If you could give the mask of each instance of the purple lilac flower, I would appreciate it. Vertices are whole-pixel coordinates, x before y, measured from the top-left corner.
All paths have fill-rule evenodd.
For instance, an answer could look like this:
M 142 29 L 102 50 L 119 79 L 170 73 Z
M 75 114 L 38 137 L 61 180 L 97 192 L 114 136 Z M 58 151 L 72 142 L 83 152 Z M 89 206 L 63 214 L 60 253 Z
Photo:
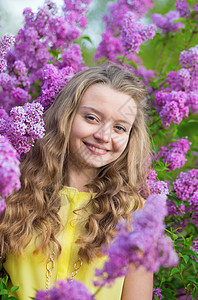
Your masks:
M 194 193 L 190 198 L 188 201 L 192 207 L 196 207 L 194 208 L 198 209 L 198 190 L 195 192 Z
M 162 146 L 156 157 L 157 160 L 159 160 L 159 158 L 163 158 L 163 162 L 164 164 L 167 163 L 170 170 L 176 170 L 174 169 L 183 167 L 186 161 L 185 155 L 190 148 L 190 144 L 191 144 L 186 137 L 185 139 L 178 139 L 177 142 L 174 142 L 169 144 L 168 147 Z
M 49 62 L 56 63 L 56 58 L 53 51 L 57 50 L 58 53 L 64 52 L 75 39 L 79 38 L 81 33 L 80 29 L 76 27 L 80 22 L 83 23 L 82 17 L 82 11 L 74 11 L 77 5 L 83 4 L 84 2 L 79 0 L 78 2 L 64 1 L 69 2 L 75 6 L 64 16 L 58 16 L 56 5 L 50 1 L 46 1 L 44 7 L 40 8 L 38 12 L 34 13 L 29 9 L 24 10 L 25 23 L 23 29 L 20 29 L 16 37 L 16 42 L 13 51 L 8 54 L 8 68 L 12 73 L 13 62 L 18 61 L 22 61 L 27 69 L 29 82 L 24 83 L 24 75 L 23 78 L 23 85 L 34 84 L 36 80 L 42 81 L 42 68 Z
M 6 54 L 7 50 L 11 49 L 10 48 L 14 43 L 14 37 L 12 35 L 6 34 L 1 38 L 0 43 L 0 72 L 2 72 L 5 68 L 7 65 L 6 60 L 4 58 Z
M 118 234 L 114 237 L 113 242 L 109 249 L 105 252 L 109 257 L 109 261 L 106 262 L 102 270 L 96 270 L 96 275 L 101 278 L 94 284 L 101 286 L 106 283 L 113 282 L 115 278 L 122 276 L 127 274 L 129 266 L 132 262 L 137 267 L 143 265 L 147 270 L 155 272 L 162 265 L 166 267 L 175 265 L 177 262 L 177 256 L 173 249 L 171 240 L 164 235 L 164 229 L 163 218 L 167 215 L 166 200 L 166 196 L 162 195 L 151 194 L 147 199 L 144 208 L 133 213 L 133 216 L 130 229 L 128 229 L 128 224 L 125 222 L 118 223 Z
M 30 147 L 34 145 L 34 140 L 44 137 L 44 122 L 42 118 L 43 111 L 43 107 L 38 103 L 27 103 L 23 106 L 17 106 L 11 109 L 10 114 L 10 118 L 5 111 L 1 110 L 0 119 L 0 134 L 7 136 L 10 141 L 19 154 L 25 153 L 29 151 Z
M 74 45 L 70 45 L 67 49 L 62 55 L 62 59 L 63 61 L 58 63 L 58 66 L 59 68 L 70 67 L 76 72 L 80 71 L 81 65 L 85 63 L 84 62 L 82 55 L 81 49 L 79 45 L 77 44 L 72 44 Z
M 198 256 L 198 238 L 196 238 L 193 242 L 193 247 L 191 248 Z M 196 262 L 198 262 L 198 258 L 197 260 L 193 255 L 191 256 L 194 260 L 195 259 Z
M 160 98 L 164 98 L 163 92 L 173 92 L 171 91 L 178 92 L 185 92 L 186 94 L 187 100 L 186 98 L 185 106 L 190 108 L 191 109 L 191 113 L 195 113 L 195 115 L 198 111 L 198 88 L 197 90 L 198 82 L 198 68 L 195 64 L 195 67 L 187 68 L 188 62 L 189 61 L 185 61 L 186 65 L 186 67 L 179 70 L 178 72 L 172 71 L 169 73 L 166 79 L 166 85 L 163 89 L 163 90 L 159 92 L 159 95 L 157 92 L 157 98 L 155 102 L 160 102 L 156 104 L 157 110 L 159 113 L 160 111 L 166 103 L 165 99 L 161 100 Z M 183 59 L 186 54 L 187 53 L 183 53 Z
M 24 63 L 25 62 L 23 62 L 19 60 L 18 60 L 14 62 L 13 67 L 13 72 L 16 77 L 18 82 L 17 83 L 21 85 L 22 85 L 25 90 L 29 90 L 30 86 L 30 82 L 28 78 L 27 79 L 28 73 L 27 75 L 28 71 Z
M 2 88 L 0 92 L 0 106 L 4 108 L 8 113 L 13 105 L 21 105 L 25 103 L 31 99 L 31 98 L 28 92 L 29 86 L 29 81 L 26 77 L 23 81 L 19 81 L 16 76 L 14 75 L 9 75 L 5 73 L 1 73 L 0 76 L 0 84 Z M 19 85 L 23 85 L 23 88 L 18 86 Z
M 179 13 L 181 17 L 189 17 L 190 13 L 190 7 L 187 1 L 185 0 L 176 0 L 176 9 Z
M 88 300 L 95 299 L 94 297 L 82 283 L 76 280 L 71 281 L 73 282 L 67 281 L 57 281 L 54 287 L 47 291 L 39 291 L 36 293 L 35 300 L 62 300 L 68 299 L 73 300 Z
M 192 91 L 188 93 L 187 100 L 187 104 L 191 109 L 192 113 L 197 114 L 198 112 L 198 91 Z
M 153 24 L 144 26 L 143 24 L 139 23 L 136 22 L 136 18 L 134 14 L 132 13 L 127 13 L 123 20 L 123 24 L 121 32 L 122 36 L 122 43 L 124 47 L 126 52 L 130 51 L 138 54 L 140 45 L 144 43 L 147 39 L 152 39 L 154 36 L 157 29 L 157 27 Z
M 154 193 L 162 195 L 168 195 L 169 193 L 168 184 L 166 182 L 157 180 L 158 181 L 151 181 L 147 180 L 147 183 L 149 188 L 152 194 L 153 193 Z
M 164 88 L 164 91 L 170 92 L 174 90 L 175 91 L 183 91 L 185 88 L 185 91 L 187 91 L 190 85 L 191 88 L 191 72 L 189 69 L 183 68 L 178 71 L 179 72 L 173 71 L 169 72 L 166 79 L 166 84 L 168 84 L 168 87 Z
M 156 95 L 154 100 L 157 111 L 161 117 L 162 123 L 165 126 L 170 126 L 171 123 L 179 124 L 183 119 L 184 117 L 188 116 L 189 110 L 188 106 L 186 106 L 187 98 L 187 97 L 186 93 L 181 91 L 177 92 L 173 91 L 169 93 L 167 92 L 159 91 Z
M 147 176 L 147 182 L 149 189 L 152 194 L 156 194 L 163 195 L 165 196 L 169 194 L 168 184 L 166 182 L 162 181 L 156 180 L 157 174 L 155 171 L 155 170 L 150 169 Z
M 115 32 L 118 29 L 122 27 L 122 21 L 124 17 L 128 12 L 132 12 L 136 14 L 138 18 L 143 17 L 147 12 L 153 5 L 153 0 L 140 0 L 142 1 L 136 0 L 118 0 L 117 2 L 113 3 L 109 3 L 108 6 L 109 14 L 105 14 L 103 18 L 106 24 L 106 29 L 113 28 Z
M 10 195 L 14 190 L 18 190 L 21 186 L 20 181 L 19 157 L 18 153 L 16 151 L 11 144 L 7 138 L 8 137 L 2 136 L 0 134 L 0 213 L 4 210 L 5 206 L 4 198 Z
M 75 21 L 77 25 L 78 25 L 83 29 L 85 29 L 87 21 L 85 14 L 87 13 L 89 6 L 89 5 L 92 0 L 78 0 L 74 1 L 68 0 L 64 0 L 64 5 L 63 10 L 68 18 L 74 22 Z
M 151 79 L 155 77 L 154 71 L 152 70 L 147 70 L 144 66 L 140 65 L 142 66 L 138 66 L 138 68 L 135 72 L 137 76 L 141 77 L 143 82 L 144 82 L 145 85 L 148 85 L 151 80 Z
M 72 67 L 66 67 L 60 70 L 51 64 L 47 64 L 43 70 L 43 75 L 42 73 L 44 83 L 41 89 L 42 92 L 41 99 L 36 99 L 41 103 L 45 110 L 51 105 L 60 91 L 72 77 L 74 75 L 74 71 Z
M 162 289 L 158 288 L 153 288 L 153 294 L 157 296 L 160 300 L 162 299 L 162 293 L 161 295 Z M 155 299 L 154 297 L 153 299 Z
M 117 60 L 117 56 L 121 55 L 123 48 L 121 44 L 121 39 L 118 35 L 118 37 L 114 37 L 110 31 L 108 31 L 102 34 L 102 39 L 101 43 L 100 43 L 94 58 L 97 60 L 104 57 L 108 59 L 108 60 L 112 62 L 116 62 Z
M 178 198 L 184 201 L 188 200 L 188 198 L 192 197 L 194 194 L 198 192 L 198 169 L 193 169 L 186 172 L 181 172 L 177 178 L 175 182 L 173 182 L 174 188 L 174 190 Z
M 185 27 L 185 26 L 182 22 L 178 22 L 173 24 L 173 22 L 180 18 L 180 15 L 178 11 L 169 11 L 168 13 L 164 15 L 158 14 L 157 13 L 152 15 L 153 22 L 161 29 L 162 29 L 162 33 L 165 34 L 169 32 L 180 31 L 178 30 Z
M 191 68 L 195 67 L 198 63 L 198 45 L 194 46 L 196 47 L 192 47 L 188 50 L 185 50 L 180 53 L 180 55 L 179 60 L 182 66 L 182 67 L 187 68 Z

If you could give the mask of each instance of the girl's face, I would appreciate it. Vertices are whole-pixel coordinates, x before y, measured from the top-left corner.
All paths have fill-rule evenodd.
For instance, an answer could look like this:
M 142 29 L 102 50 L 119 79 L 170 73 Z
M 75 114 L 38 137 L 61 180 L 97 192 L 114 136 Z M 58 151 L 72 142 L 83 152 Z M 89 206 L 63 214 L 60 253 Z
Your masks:
M 88 88 L 83 96 L 79 107 L 77 111 L 72 125 L 69 144 L 70 154 L 70 163 L 75 165 L 80 169 L 83 167 L 94 168 L 98 168 L 108 164 L 116 160 L 122 153 L 126 147 L 128 142 L 131 129 L 137 113 L 137 106 L 133 99 L 129 95 L 115 90 L 107 85 L 101 84 L 94 84 Z

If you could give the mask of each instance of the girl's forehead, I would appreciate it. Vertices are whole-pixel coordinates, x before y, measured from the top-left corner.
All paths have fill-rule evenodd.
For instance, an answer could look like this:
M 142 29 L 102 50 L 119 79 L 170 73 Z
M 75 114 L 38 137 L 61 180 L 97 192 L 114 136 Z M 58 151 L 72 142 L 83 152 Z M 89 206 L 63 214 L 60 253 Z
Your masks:
M 118 91 L 107 85 L 103 84 L 94 84 L 87 89 L 81 100 L 79 110 L 90 110 L 109 116 L 109 118 L 121 119 L 131 123 L 129 124 L 133 123 L 137 113 L 137 106 L 134 100 L 131 96 L 120 91 Z

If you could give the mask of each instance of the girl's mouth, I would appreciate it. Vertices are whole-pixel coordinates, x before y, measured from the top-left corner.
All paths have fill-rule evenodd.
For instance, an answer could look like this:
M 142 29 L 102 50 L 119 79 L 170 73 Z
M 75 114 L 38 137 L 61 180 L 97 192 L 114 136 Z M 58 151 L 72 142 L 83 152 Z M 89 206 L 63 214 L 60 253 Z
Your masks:
M 87 148 L 89 150 L 93 153 L 97 155 L 103 155 L 105 154 L 110 150 L 98 148 L 90 144 L 83 142 Z

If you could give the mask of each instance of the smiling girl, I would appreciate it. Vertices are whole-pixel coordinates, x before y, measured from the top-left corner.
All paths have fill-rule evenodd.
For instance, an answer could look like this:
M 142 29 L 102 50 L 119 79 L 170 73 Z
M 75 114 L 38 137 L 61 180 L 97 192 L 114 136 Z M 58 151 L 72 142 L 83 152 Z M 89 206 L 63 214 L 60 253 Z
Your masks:
M 119 220 L 129 219 L 133 210 L 143 207 L 143 201 L 139 194 L 141 187 L 146 185 L 146 167 L 150 148 L 148 136 L 145 125 L 144 109 L 145 101 L 145 89 L 137 78 L 132 74 L 113 64 L 106 67 L 96 67 L 85 70 L 75 75 L 59 94 L 55 101 L 45 114 L 46 135 L 35 144 L 21 165 L 21 189 L 7 199 L 7 206 L 0 225 L 1 247 L 1 254 L 6 256 L 5 268 L 10 276 L 13 285 L 20 285 L 17 296 L 21 300 L 26 300 L 35 295 L 35 290 L 50 288 L 56 279 L 74 278 L 82 281 L 93 294 L 96 290 L 92 282 L 94 277 L 94 269 L 102 267 L 106 258 L 101 252 L 102 247 L 107 247 L 116 232 L 115 227 Z M 152 300 L 152 274 L 141 267 L 136 270 L 134 266 L 130 266 L 130 272 L 126 277 L 117 279 L 111 288 L 104 288 L 96 295 L 98 300 L 110 299 L 115 300 Z

